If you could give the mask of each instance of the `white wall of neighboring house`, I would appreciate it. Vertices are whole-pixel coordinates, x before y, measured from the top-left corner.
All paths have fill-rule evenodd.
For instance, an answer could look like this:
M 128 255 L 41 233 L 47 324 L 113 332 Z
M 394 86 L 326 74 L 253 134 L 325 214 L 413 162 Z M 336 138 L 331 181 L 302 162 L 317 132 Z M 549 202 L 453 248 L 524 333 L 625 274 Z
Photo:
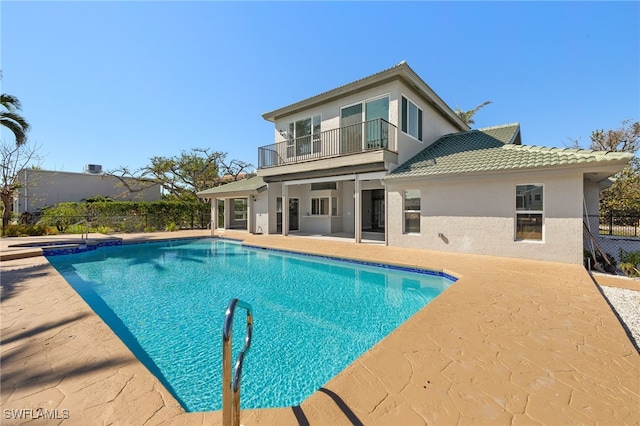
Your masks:
M 33 213 L 42 208 L 65 202 L 78 202 L 84 199 L 99 196 L 109 197 L 120 201 L 153 201 L 161 198 L 161 189 L 159 185 L 155 185 L 137 192 L 130 192 L 117 178 L 99 174 L 25 169 L 19 172 L 18 181 L 22 185 L 14 200 L 14 214 L 21 214 L 27 211 Z
M 525 173 L 508 173 L 484 177 L 462 177 L 458 179 L 435 179 L 401 183 L 389 183 L 388 188 L 388 245 L 454 252 L 471 253 L 571 263 L 583 263 L 582 207 L 583 203 L 583 175 L 579 172 L 531 172 Z M 544 184 L 544 220 L 543 241 L 515 241 L 515 187 L 524 184 Z M 421 221 L 420 234 L 403 234 L 403 193 L 405 189 L 421 189 Z

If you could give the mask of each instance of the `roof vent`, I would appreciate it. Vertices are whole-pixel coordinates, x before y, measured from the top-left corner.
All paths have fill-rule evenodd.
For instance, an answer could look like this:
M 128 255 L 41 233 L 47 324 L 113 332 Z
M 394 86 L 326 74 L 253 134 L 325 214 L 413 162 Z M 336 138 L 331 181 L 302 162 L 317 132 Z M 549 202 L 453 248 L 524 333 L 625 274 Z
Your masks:
M 84 172 L 94 174 L 98 174 L 102 172 L 102 167 L 101 165 L 91 164 L 86 164 L 85 167 Z

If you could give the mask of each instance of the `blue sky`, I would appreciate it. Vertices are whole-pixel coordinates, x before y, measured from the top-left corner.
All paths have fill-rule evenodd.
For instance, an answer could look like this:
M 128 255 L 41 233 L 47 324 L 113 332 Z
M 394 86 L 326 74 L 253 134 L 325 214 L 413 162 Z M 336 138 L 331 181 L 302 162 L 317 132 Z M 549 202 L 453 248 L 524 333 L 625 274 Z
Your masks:
M 257 147 L 273 142 L 273 124 L 262 119 L 262 114 L 386 69 L 404 59 L 448 105 L 468 110 L 486 100 L 494 102 L 476 114 L 474 128 L 520 122 L 524 144 L 563 147 L 571 137 L 587 144 L 592 130 L 618 128 L 622 119 L 640 120 L 640 2 L 149 2 L 145 1 L 91 2 L 0 2 L 2 91 L 20 98 L 24 115 L 31 122 L 30 141 L 39 145 L 43 169 L 81 172 L 85 164 L 101 164 L 105 170 L 146 166 L 152 156 L 173 156 L 196 147 L 226 152 L 233 158 L 257 164 Z M 12 136 L 4 130 L 1 138 L 13 141 Z

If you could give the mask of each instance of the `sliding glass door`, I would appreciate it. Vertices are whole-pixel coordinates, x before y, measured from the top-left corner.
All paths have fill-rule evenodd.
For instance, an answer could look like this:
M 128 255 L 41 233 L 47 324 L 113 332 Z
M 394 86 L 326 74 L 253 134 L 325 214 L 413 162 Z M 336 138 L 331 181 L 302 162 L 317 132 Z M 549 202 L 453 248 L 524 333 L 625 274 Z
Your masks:
M 389 101 L 389 97 L 384 97 L 375 99 L 347 107 L 341 109 L 341 153 L 346 153 L 359 152 L 365 149 L 383 148 L 387 147 L 388 135 Z

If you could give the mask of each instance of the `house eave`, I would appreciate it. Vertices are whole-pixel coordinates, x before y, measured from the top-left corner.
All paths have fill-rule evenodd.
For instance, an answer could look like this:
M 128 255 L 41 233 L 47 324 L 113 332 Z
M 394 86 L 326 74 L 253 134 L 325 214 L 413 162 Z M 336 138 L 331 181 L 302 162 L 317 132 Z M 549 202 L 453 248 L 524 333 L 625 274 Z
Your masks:
M 603 164 L 601 163 L 595 163 L 589 166 L 582 164 L 577 164 L 558 166 L 534 167 L 486 170 L 467 172 L 429 175 L 394 177 L 388 176 L 382 179 L 387 184 L 393 184 L 428 180 L 435 181 L 467 179 L 471 177 L 484 177 L 494 175 L 518 174 L 548 172 L 553 172 L 580 171 L 584 174 L 586 179 L 598 183 L 608 180 L 608 178 L 623 169 L 627 162 L 625 161 L 609 161 Z
M 401 80 L 415 91 L 428 103 L 436 109 L 440 114 L 461 131 L 467 131 L 471 128 L 462 121 L 440 97 L 403 61 L 398 65 L 381 72 L 320 94 L 276 110 L 265 113 L 261 116 L 266 120 L 274 122 L 280 118 L 330 102 L 340 98 L 397 80 Z

